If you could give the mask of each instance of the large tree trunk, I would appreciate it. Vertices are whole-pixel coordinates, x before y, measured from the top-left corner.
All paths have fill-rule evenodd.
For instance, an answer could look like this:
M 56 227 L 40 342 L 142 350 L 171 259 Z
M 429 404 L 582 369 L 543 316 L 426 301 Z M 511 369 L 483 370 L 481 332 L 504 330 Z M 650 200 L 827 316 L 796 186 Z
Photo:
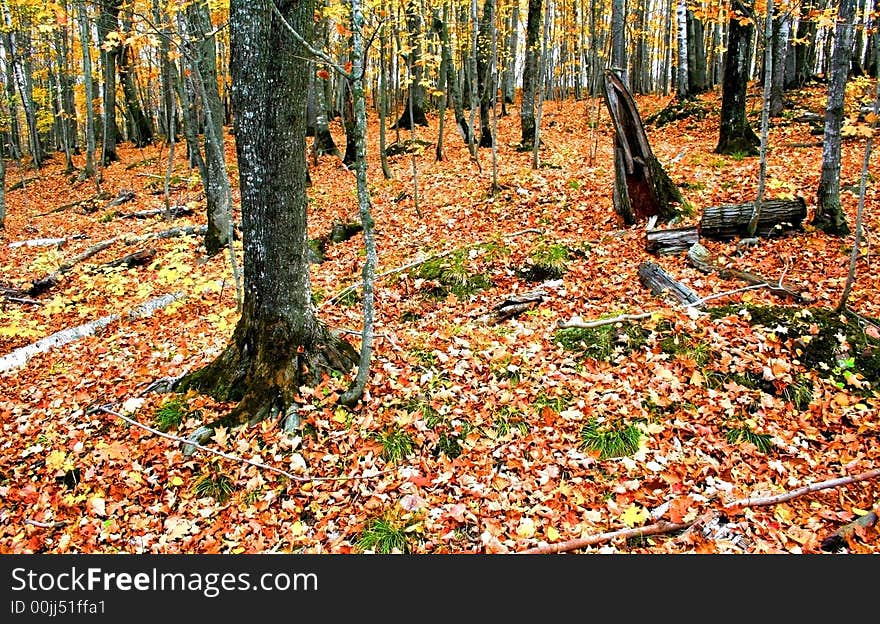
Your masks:
M 464 113 L 461 91 L 452 55 L 448 24 L 445 19 L 440 19 L 435 16 L 433 23 L 433 28 L 440 38 L 441 46 L 441 68 L 446 71 L 445 81 L 448 98 L 451 102 L 457 126 L 465 143 L 470 145 L 470 125 Z M 444 15 L 446 10 L 444 4 Z
M 523 71 L 523 83 L 520 113 L 521 133 L 520 149 L 530 150 L 534 144 L 536 119 L 535 115 L 537 88 L 538 82 L 541 78 L 538 74 L 540 51 L 539 47 L 541 31 L 542 7 L 542 0 L 528 0 L 527 20 L 526 24 L 525 59 Z
M 244 301 L 242 314 L 229 345 L 210 365 L 184 377 L 175 387 L 180 391 L 191 388 L 207 392 L 219 400 L 239 402 L 231 414 L 218 424 L 254 422 L 295 412 L 300 385 L 314 385 L 328 371 L 349 372 L 358 356 L 350 344 L 335 336 L 318 320 L 311 302 L 308 255 L 305 141 L 306 137 L 305 94 L 310 66 L 301 60 L 308 52 L 296 43 L 271 7 L 273 0 L 231 0 L 230 9 L 232 101 L 241 194 L 244 255 Z M 315 7 L 313 0 L 274 0 L 281 16 L 306 39 L 310 38 Z
M 715 151 L 721 154 L 743 153 L 749 155 L 758 155 L 760 140 L 751 127 L 746 116 L 746 99 L 753 28 L 751 9 L 739 0 L 733 0 L 729 25 L 729 32 L 722 89 L 722 99 L 719 141 Z
M 477 69 L 479 96 L 480 128 L 479 147 L 492 147 L 493 139 L 490 121 L 490 109 L 494 106 L 497 90 L 494 77 L 491 70 L 492 60 L 491 40 L 495 25 L 495 0 L 485 0 L 482 17 L 480 21 L 477 54 Z
M 845 235 L 850 233 L 840 199 L 841 149 L 841 129 L 844 113 L 845 88 L 850 64 L 850 50 L 855 10 L 855 0 L 840 0 L 838 15 L 835 30 L 826 111 L 821 173 L 817 196 L 817 205 L 812 224 L 818 228 L 830 234 Z
M 103 113 L 101 165 L 106 166 L 119 159 L 116 147 L 119 133 L 116 118 L 116 65 L 119 52 L 119 45 L 112 40 L 108 40 L 108 35 L 118 29 L 118 18 L 122 0 L 103 0 L 100 4 L 100 12 L 98 18 L 98 36 L 101 47 L 100 55 L 103 73 L 102 96 Z
M 817 0 L 803 0 L 800 5 L 800 12 L 796 38 L 796 42 L 793 47 L 794 55 L 794 81 L 789 87 L 801 87 L 813 78 L 815 65 L 815 42 L 817 31 L 817 27 L 813 11 L 819 8 Z
M 136 84 L 135 68 L 131 56 L 131 47 L 123 42 L 120 46 L 117 66 L 121 81 L 130 130 L 130 138 L 136 147 L 145 147 L 151 143 L 154 133 L 152 122 L 143 112 L 138 96 Z M 124 19 L 126 32 L 122 35 L 126 37 L 132 26 L 132 19 L 131 8 L 129 8 Z
M 785 106 L 784 94 L 788 44 L 790 34 L 791 18 L 787 11 L 781 15 L 777 12 L 773 25 L 773 71 L 769 115 L 775 118 L 782 116 Z
M 681 208 L 685 203 L 679 191 L 652 152 L 638 111 L 632 96 L 621 78 L 608 69 L 605 75 L 605 101 L 615 129 L 615 209 L 627 225 L 657 214 L 665 223 L 681 214 Z M 630 208 L 627 212 L 623 207 Z
M 406 62 L 410 70 L 410 79 L 407 100 L 402 113 L 394 127 L 404 129 L 411 129 L 412 125 L 428 126 L 425 110 L 427 98 L 426 89 L 423 83 L 424 69 L 422 45 L 424 36 L 422 18 L 420 12 L 419 4 L 414 0 L 410 0 L 406 8 L 406 16 L 409 51 L 406 55 Z
M 706 54 L 704 42 L 704 28 L 702 20 L 689 10 L 687 14 L 688 73 L 689 91 L 692 95 L 706 91 L 708 87 L 707 80 L 707 69 Z

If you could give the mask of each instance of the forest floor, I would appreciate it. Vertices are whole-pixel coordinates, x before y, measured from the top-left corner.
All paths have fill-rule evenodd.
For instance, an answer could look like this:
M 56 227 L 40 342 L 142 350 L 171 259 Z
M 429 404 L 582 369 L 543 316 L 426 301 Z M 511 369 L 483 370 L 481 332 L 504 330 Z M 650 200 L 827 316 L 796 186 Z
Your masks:
M 144 391 L 154 382 L 203 366 L 222 350 L 238 320 L 235 285 L 228 253 L 205 257 L 201 236 L 151 237 L 174 227 L 204 225 L 204 199 L 197 172 L 189 169 L 182 144 L 176 151 L 170 202 L 193 211 L 173 218 L 131 216 L 133 212 L 162 209 L 167 147 L 120 148 L 121 160 L 103 170 L 103 200 L 93 200 L 95 184 L 66 173 L 59 154 L 38 173 L 9 164 L 7 186 L 38 176 L 23 189 L 7 191 L 7 225 L 0 233 L 0 424 L 0 553 L 342 553 L 400 551 L 415 553 L 509 553 L 539 549 L 586 553 L 878 553 L 877 531 L 866 521 L 831 546 L 826 538 L 877 508 L 880 341 L 880 276 L 871 266 L 880 219 L 876 166 L 867 183 L 865 233 L 847 314 L 833 314 L 846 280 L 854 236 L 833 237 L 809 227 L 738 249 L 736 242 L 700 241 L 736 268 L 794 285 L 805 296 L 802 303 L 691 267 L 685 254 L 654 256 L 645 251 L 645 224 L 623 228 L 612 210 L 613 163 L 610 121 L 601 100 L 545 102 L 539 168 L 532 168 L 531 153 L 518 152 L 519 108 L 498 119 L 497 190 L 493 193 L 492 152 L 481 149 L 477 167 L 447 114 L 444 161 L 435 163 L 436 115 L 415 136 L 431 143 L 415 156 L 390 157 L 392 180 L 382 179 L 375 122 L 370 126 L 370 183 L 378 246 L 375 352 L 364 402 L 352 411 L 334 404 L 349 379 L 328 379 L 317 388 L 302 388 L 302 427 L 288 435 L 274 422 L 218 432 L 208 448 L 186 456 L 177 440 L 232 408 L 203 396 Z M 760 159 L 717 155 L 718 94 L 702 96 L 708 115 L 646 129 L 655 154 L 696 212 L 681 225 L 696 225 L 703 208 L 755 199 Z M 812 216 L 820 171 L 821 139 L 798 115 L 824 112 L 825 90 L 820 85 L 789 94 L 791 107 L 769 130 L 767 198 L 803 197 Z M 362 314 L 358 296 L 336 296 L 361 280 L 363 239 L 325 245 L 324 261 L 311 267 L 318 317 L 358 345 Z M 311 169 L 309 232 L 316 239 L 328 236 L 334 222 L 357 220 L 354 176 L 335 157 L 325 156 Z M 636 270 L 650 260 L 702 297 L 723 295 L 691 309 L 654 295 L 641 284 Z M 865 138 L 856 134 L 843 142 L 842 202 L 854 225 Z M 52 334 L 107 317 L 91 334 L 36 352 L 16 351 Z M 541 300 L 512 318 L 498 320 L 493 309 L 508 297 L 541 289 Z M 67 268 L 41 295 L 19 293 L 88 249 L 93 254 Z M 638 319 L 560 331 L 572 319 L 591 322 L 624 314 Z M 128 314 L 138 305 L 174 293 L 178 299 L 141 314 Z M 670 98 L 638 96 L 643 120 Z M 234 143 L 230 134 L 226 150 L 239 219 Z M 131 267 L 107 264 L 137 251 L 147 260 Z M 760 130 L 759 97 L 749 98 L 751 125 Z M 135 198 L 115 207 L 106 204 L 128 189 Z M 333 122 L 337 145 L 344 147 L 342 127 Z M 51 244 L 20 244 L 47 238 L 63 239 Z M 125 420 L 166 432 L 164 437 Z

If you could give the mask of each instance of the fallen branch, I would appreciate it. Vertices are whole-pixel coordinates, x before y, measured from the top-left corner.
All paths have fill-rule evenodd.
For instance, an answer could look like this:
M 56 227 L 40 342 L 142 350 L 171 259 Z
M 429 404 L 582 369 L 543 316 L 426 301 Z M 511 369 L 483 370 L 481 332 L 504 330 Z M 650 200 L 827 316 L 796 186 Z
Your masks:
M 774 295 L 793 298 L 796 302 L 803 302 L 806 298 L 791 286 L 783 283 L 782 279 L 774 282 L 759 275 L 719 265 L 717 261 L 705 247 L 699 243 L 694 243 L 688 251 L 688 258 L 690 263 L 699 270 L 708 274 L 714 272 L 724 279 L 737 279 L 753 285 L 759 285 L 766 286 Z
M 47 212 L 41 213 L 37 216 L 45 216 L 63 211 L 75 207 L 83 205 L 87 203 L 92 203 L 97 200 L 107 197 L 103 194 L 96 194 L 84 199 L 71 202 L 61 205 Z
M 67 344 L 82 338 L 92 335 L 121 318 L 119 314 L 111 314 L 78 326 L 62 330 L 31 344 L 19 348 L 0 358 L 0 373 L 6 372 L 25 365 L 33 356 Z M 175 293 L 161 296 L 137 306 L 126 313 L 125 318 L 132 320 L 146 317 L 175 300 L 184 297 L 183 293 Z
M 642 527 L 618 530 L 552 544 L 545 544 L 519 552 L 518 554 L 548 554 L 566 552 L 610 541 L 614 539 L 663 534 L 686 530 L 704 522 L 708 519 L 704 516 L 687 523 L 678 523 L 660 522 Z M 880 469 L 875 469 L 861 474 L 828 480 L 814 484 L 775 496 L 739 499 L 722 505 L 724 510 L 734 510 L 747 507 L 767 506 L 789 501 L 813 492 L 880 477 Z
M 625 529 L 599 534 L 552 544 L 547 544 L 522 551 L 516 554 L 550 554 L 571 551 L 607 542 L 619 538 L 628 538 L 671 533 L 689 528 L 694 524 L 693 522 L 685 523 L 678 523 L 661 522 L 641 527 Z
M 656 295 L 668 294 L 672 296 L 681 303 L 689 305 L 694 305 L 699 299 L 698 295 L 690 288 L 682 284 L 667 274 L 663 269 L 653 262 L 644 262 L 638 268 L 638 275 L 641 283 L 648 288 Z
M 63 262 L 56 271 L 44 277 L 32 282 L 32 286 L 24 293 L 32 297 L 38 296 L 44 293 L 58 284 L 63 274 L 69 271 L 76 265 L 110 247 L 119 240 L 118 236 L 98 243 L 90 247 L 81 253 L 68 260 Z
M 156 216 L 165 215 L 168 211 L 162 207 L 158 209 L 153 209 L 140 211 L 119 215 L 119 218 L 128 218 L 145 219 Z M 192 214 L 193 210 L 185 205 L 180 205 L 176 206 L 172 206 L 170 212 L 170 216 L 175 217 Z
M 128 268 L 132 268 L 136 266 L 142 266 L 146 264 L 156 256 L 156 249 L 152 248 L 148 249 L 142 250 L 127 255 L 123 257 L 106 263 L 102 266 L 110 268 L 124 266 Z
M 94 407 L 92 411 L 100 411 L 117 417 L 134 426 L 138 427 L 163 438 L 173 441 L 231 460 L 274 472 L 282 475 L 294 481 L 303 482 L 326 481 L 346 481 L 373 478 L 385 474 L 395 472 L 397 468 L 378 471 L 375 474 L 343 477 L 303 477 L 264 463 L 251 460 L 210 448 L 193 441 L 161 431 L 143 424 L 122 414 L 103 406 Z
M 69 240 L 85 239 L 87 237 L 82 234 L 64 238 L 50 238 L 34 239 L 9 243 L 8 248 L 16 248 L 24 246 L 30 247 L 49 246 L 55 245 L 59 247 Z
M 65 526 L 69 523 L 65 521 L 43 522 L 27 518 L 24 521 L 25 524 L 41 528 L 45 528 L 49 529 L 54 528 L 60 528 Z

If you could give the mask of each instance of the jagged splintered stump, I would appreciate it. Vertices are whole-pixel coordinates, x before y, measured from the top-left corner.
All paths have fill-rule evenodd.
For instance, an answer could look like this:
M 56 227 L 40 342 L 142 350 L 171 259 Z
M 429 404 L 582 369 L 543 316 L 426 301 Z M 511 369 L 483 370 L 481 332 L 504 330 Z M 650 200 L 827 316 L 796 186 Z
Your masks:
M 665 223 L 681 215 L 682 209 L 686 204 L 678 188 L 670 178 L 652 152 L 644 127 L 634 100 L 625 83 L 612 71 L 606 69 L 604 85 L 605 102 L 615 129 L 615 183 L 613 196 L 615 210 L 626 224 L 630 225 L 656 215 Z
M 717 240 L 730 240 L 742 236 L 749 237 L 748 226 L 754 210 L 754 202 L 747 202 L 742 204 L 713 206 L 703 210 L 699 230 L 701 237 Z M 777 236 L 792 230 L 801 230 L 807 214 L 806 204 L 801 197 L 791 200 L 767 200 L 762 202 L 760 214 L 755 235 L 766 238 Z

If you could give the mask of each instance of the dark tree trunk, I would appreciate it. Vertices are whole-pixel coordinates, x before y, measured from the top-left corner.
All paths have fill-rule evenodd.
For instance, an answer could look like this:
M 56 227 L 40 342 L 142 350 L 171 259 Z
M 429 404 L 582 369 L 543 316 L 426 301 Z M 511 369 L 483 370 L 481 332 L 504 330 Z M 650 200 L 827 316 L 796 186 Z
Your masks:
M 519 13 L 519 2 L 517 1 L 512 5 L 509 20 L 509 34 L 507 56 L 505 66 L 504 77 L 502 82 L 503 96 L 503 100 L 505 104 L 513 104 L 515 100 L 516 74 L 516 66 L 518 43 Z
M 605 101 L 615 129 L 615 194 L 619 194 L 615 208 L 625 223 L 629 224 L 656 215 L 666 222 L 680 215 L 684 202 L 679 190 L 669 177 L 651 150 L 638 110 L 631 94 L 620 77 L 606 69 L 605 78 Z M 628 213 L 617 206 L 630 208 Z
M 354 106 L 350 82 L 347 81 L 343 83 L 344 95 L 342 116 L 346 139 L 346 147 L 343 159 L 343 163 L 348 166 L 353 165 L 357 157 L 356 122 L 354 112 Z
M 534 144 L 536 123 L 536 104 L 537 86 L 540 79 L 538 75 L 542 12 L 542 0 L 528 0 L 527 23 L 526 22 L 525 61 L 523 71 L 522 99 L 520 111 L 521 133 L 521 139 L 520 148 L 526 150 L 532 148 Z
M 855 11 L 855 0 L 840 0 L 835 30 L 826 111 L 821 173 L 817 196 L 817 204 L 812 223 L 817 228 L 834 235 L 845 235 L 849 233 L 846 217 L 841 205 L 840 194 L 841 158 L 841 128 L 844 115 L 845 88 L 850 64 L 850 51 Z
M 406 16 L 409 51 L 406 56 L 406 62 L 410 70 L 410 82 L 408 86 L 408 95 L 401 116 L 392 128 L 411 129 L 413 124 L 423 126 L 429 126 L 425 113 L 426 99 L 426 90 L 422 82 L 424 74 L 424 69 L 422 55 L 423 24 L 419 4 L 416 0 L 410 0 L 406 9 Z M 352 163 L 355 157 L 352 153 Z
M 739 0 L 733 0 L 729 28 L 729 33 L 722 90 L 722 99 L 719 141 L 715 151 L 722 154 L 744 153 L 750 155 L 758 155 L 760 140 L 751 127 L 746 116 L 746 99 L 753 29 L 752 10 Z
M 116 120 L 116 66 L 119 53 L 119 46 L 113 41 L 108 39 L 108 35 L 118 29 L 118 18 L 122 0 L 103 0 L 100 4 L 100 12 L 98 18 L 98 36 L 101 47 L 100 57 L 103 72 L 102 95 L 103 114 L 102 135 L 101 166 L 108 166 L 111 162 L 119 160 L 117 149 L 117 144 L 119 132 Z
M 229 345 L 210 365 L 184 377 L 175 388 L 181 391 L 191 388 L 207 392 L 221 401 L 238 403 L 232 413 L 218 424 L 231 425 L 295 413 L 300 385 L 315 385 L 329 371 L 349 372 L 359 355 L 348 343 L 332 334 L 315 316 L 309 278 L 305 149 L 306 137 L 305 99 L 301 96 L 307 89 L 309 64 L 301 62 L 308 52 L 296 43 L 271 7 L 273 0 L 231 0 L 230 7 L 232 102 L 240 178 L 244 256 L 244 301 L 242 313 Z M 274 0 L 281 16 L 306 39 L 310 39 L 315 6 L 313 0 Z
M 688 71 L 689 93 L 698 94 L 707 90 L 707 67 L 704 40 L 704 28 L 702 20 L 695 16 L 694 11 L 687 11 L 688 47 Z
M 151 143 L 154 133 L 152 122 L 143 112 L 138 96 L 136 84 L 135 70 L 131 57 L 131 50 L 129 45 L 122 43 L 119 47 L 119 52 L 117 64 L 130 126 L 130 138 L 136 147 L 145 147 Z M 129 11 L 125 19 L 126 32 L 131 29 L 131 15 Z
M 482 17 L 480 21 L 479 30 L 477 56 L 477 68 L 479 99 L 480 125 L 480 134 L 479 147 L 492 147 L 493 141 L 490 119 L 490 112 L 497 94 L 496 84 L 491 72 L 492 61 L 491 57 L 492 53 L 491 47 L 492 33 L 495 27 L 495 0 L 485 0 Z
M 445 20 L 434 18 L 433 23 L 433 28 L 440 38 L 441 46 L 441 66 L 446 72 L 445 80 L 447 92 L 453 108 L 455 120 L 465 144 L 470 144 L 470 125 L 464 113 L 461 89 L 452 55 L 448 25 Z
M 819 8 L 817 0 L 802 0 L 800 7 L 800 12 L 796 40 L 793 49 L 795 57 L 794 64 L 794 82 L 791 87 L 801 87 L 814 77 L 815 65 L 815 42 L 817 31 L 817 25 L 812 12 Z

